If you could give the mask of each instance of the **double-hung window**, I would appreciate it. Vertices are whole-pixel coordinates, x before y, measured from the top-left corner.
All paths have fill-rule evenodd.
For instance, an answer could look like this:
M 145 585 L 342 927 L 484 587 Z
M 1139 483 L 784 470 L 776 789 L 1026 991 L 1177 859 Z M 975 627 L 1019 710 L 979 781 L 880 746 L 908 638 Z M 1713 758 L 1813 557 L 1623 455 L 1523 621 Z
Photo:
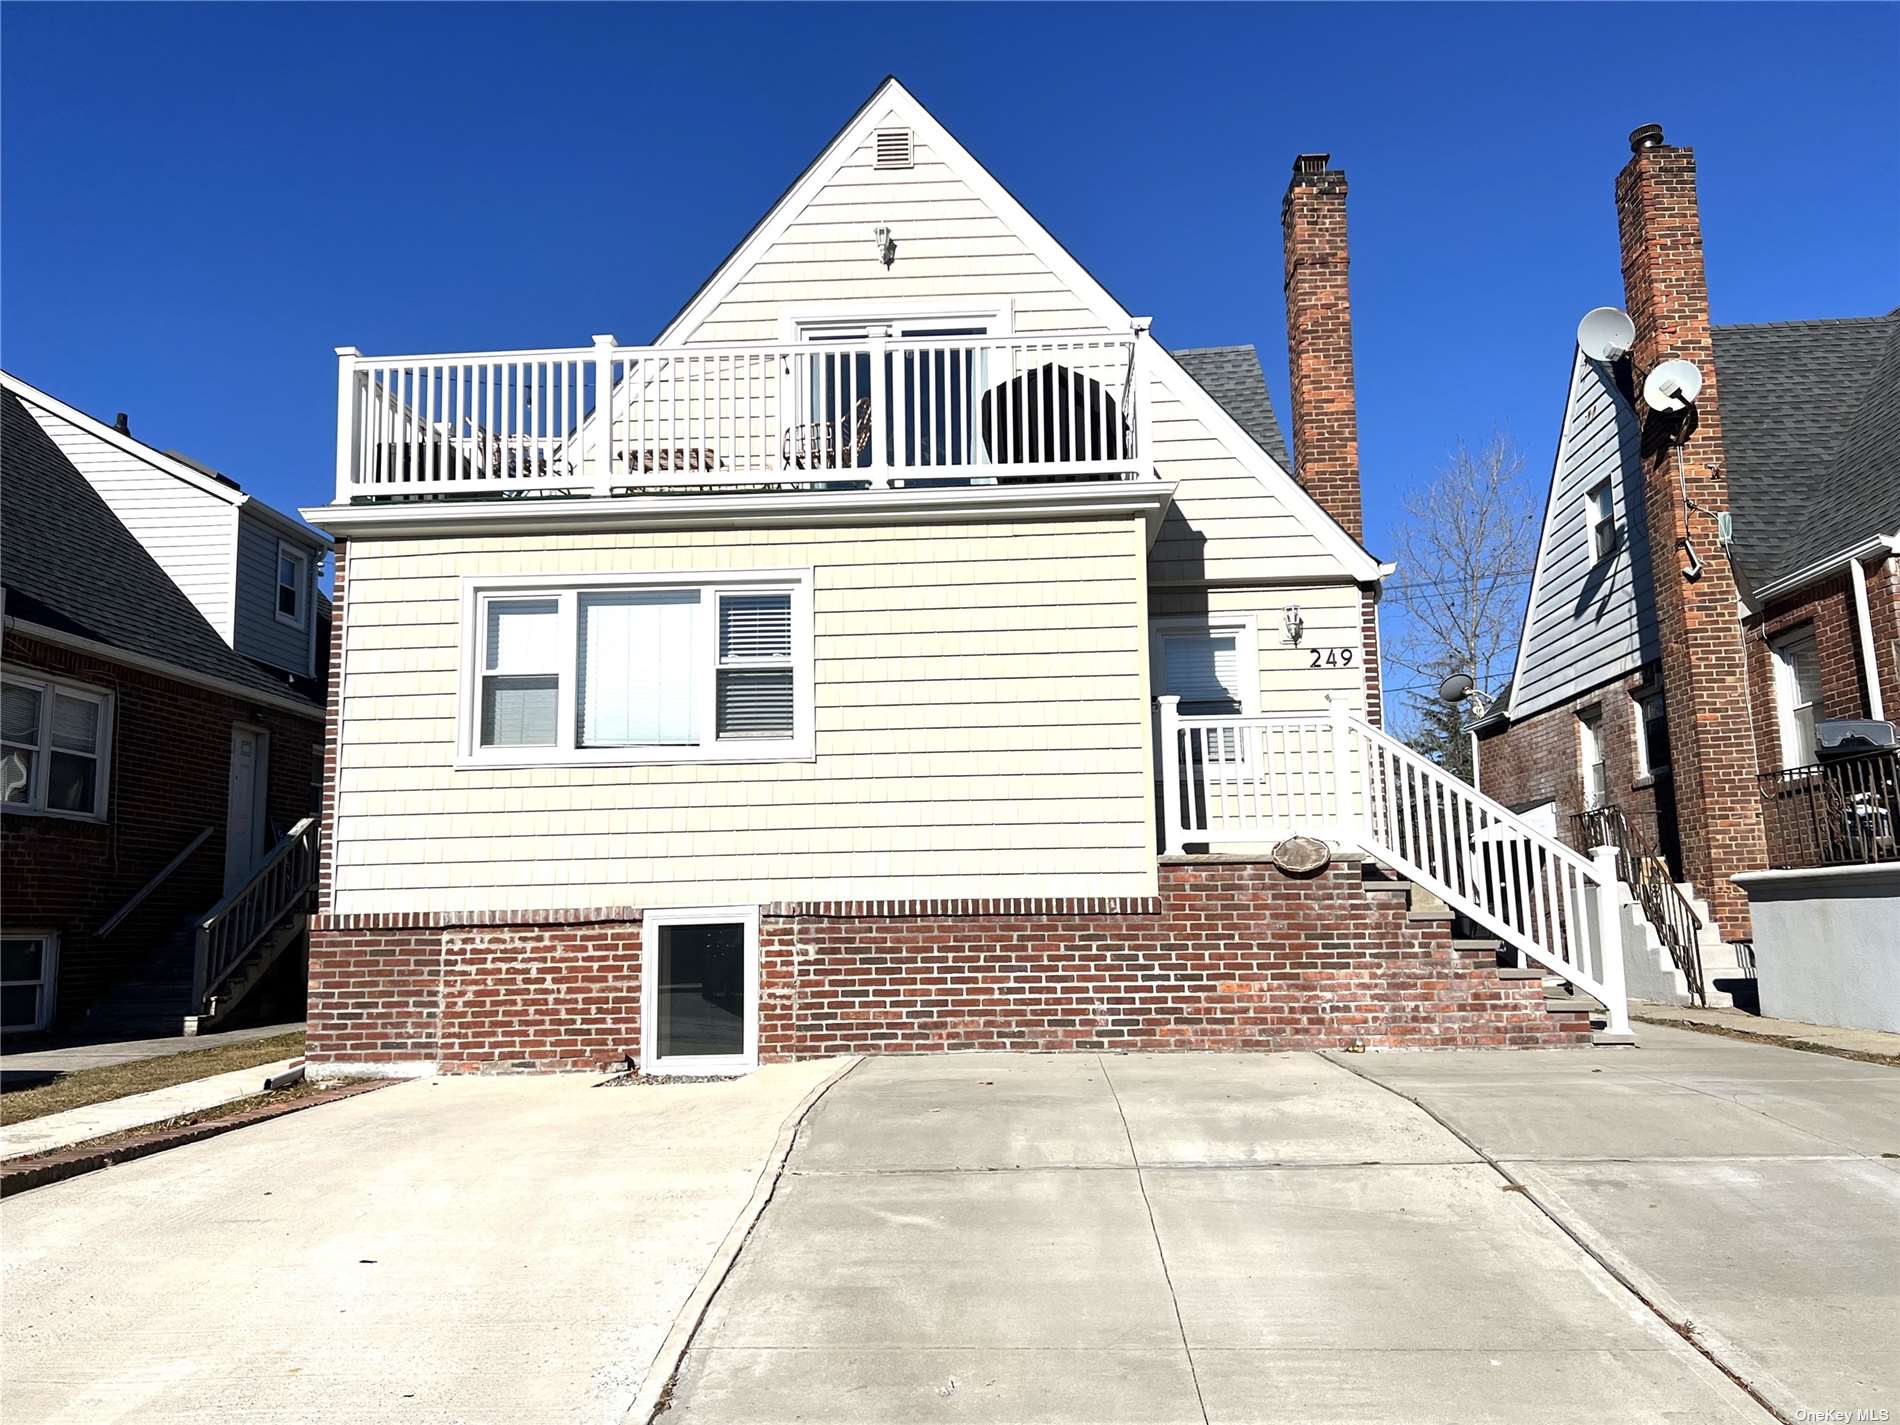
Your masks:
M 1608 784 L 1600 709 L 1592 709 L 1578 713 L 1579 759 L 1584 809 L 1593 810 L 1606 805 Z
M 812 754 L 809 572 L 768 571 L 711 576 L 601 577 L 572 581 L 470 580 L 465 589 L 468 663 L 474 671 L 464 696 L 462 757 L 470 764 L 613 764 L 642 762 L 783 760 Z
M 305 626 L 310 579 L 308 554 L 281 539 L 278 544 L 275 613 L 278 621 L 300 628 Z
M 111 700 L 103 691 L 9 670 L 0 675 L 0 807 L 103 820 L 106 806 Z
M 1820 666 L 1813 627 L 1808 625 L 1774 640 L 1772 646 L 1776 675 L 1776 694 L 1783 768 L 1813 765 L 1817 759 L 1816 723 L 1823 717 Z
M 1646 778 L 1668 773 L 1670 767 L 1670 746 L 1665 703 L 1661 691 L 1644 691 L 1634 696 L 1636 714 L 1635 745 L 1637 778 Z
M 1586 518 L 1589 529 L 1593 561 L 1600 561 L 1615 553 L 1617 538 L 1612 484 L 1607 478 L 1590 488 L 1586 496 Z

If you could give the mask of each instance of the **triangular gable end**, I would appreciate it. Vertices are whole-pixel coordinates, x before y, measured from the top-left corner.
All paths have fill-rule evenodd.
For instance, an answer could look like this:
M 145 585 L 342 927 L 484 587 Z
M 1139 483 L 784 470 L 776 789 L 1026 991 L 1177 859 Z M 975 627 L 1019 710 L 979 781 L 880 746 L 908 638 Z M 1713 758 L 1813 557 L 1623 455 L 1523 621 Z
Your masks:
M 1015 331 L 1126 330 L 1137 324 L 1124 307 L 896 78 L 887 77 L 695 294 L 655 341 L 657 345 L 780 340 L 788 313 L 835 314 L 951 309 L 963 294 L 989 305 L 1006 301 L 1005 324 Z M 1144 359 L 1154 381 L 1212 434 L 1249 476 L 1354 579 L 1371 583 L 1387 571 L 1158 344 L 1146 337 Z M 901 184 L 874 184 L 878 132 L 890 130 L 910 131 L 912 164 Z M 898 245 L 894 272 L 880 266 L 871 232 L 888 223 Z M 813 280 L 809 268 L 823 263 L 824 280 Z

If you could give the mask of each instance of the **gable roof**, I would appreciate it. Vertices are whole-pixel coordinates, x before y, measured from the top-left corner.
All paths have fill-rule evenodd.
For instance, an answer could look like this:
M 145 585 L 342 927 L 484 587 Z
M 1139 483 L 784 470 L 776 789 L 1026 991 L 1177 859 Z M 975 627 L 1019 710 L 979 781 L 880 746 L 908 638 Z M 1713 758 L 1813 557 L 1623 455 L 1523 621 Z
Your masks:
M 1172 354 L 1180 365 L 1284 470 L 1292 471 L 1292 462 L 1275 413 L 1257 350 L 1252 344 L 1174 350 Z
M 1772 584 L 1870 537 L 1900 530 L 1900 308 L 1885 316 L 1713 327 L 1712 335 L 1719 378 L 1725 460 L 1738 556 L 1756 588 Z
M 272 674 L 231 649 L 41 427 L 12 389 L 0 389 L 0 523 L 6 546 L 3 573 L 8 615 L 229 686 L 233 692 L 295 703 L 319 714 L 323 705 L 306 692 L 307 683 Z

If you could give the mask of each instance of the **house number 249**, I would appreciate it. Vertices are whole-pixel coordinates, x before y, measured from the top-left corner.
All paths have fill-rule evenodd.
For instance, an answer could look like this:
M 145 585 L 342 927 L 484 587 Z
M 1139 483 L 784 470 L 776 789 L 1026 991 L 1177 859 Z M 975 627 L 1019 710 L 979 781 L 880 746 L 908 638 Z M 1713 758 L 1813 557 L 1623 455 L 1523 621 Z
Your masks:
M 1355 650 L 1349 647 L 1317 648 L 1307 649 L 1312 659 L 1310 668 L 1345 668 L 1353 665 Z

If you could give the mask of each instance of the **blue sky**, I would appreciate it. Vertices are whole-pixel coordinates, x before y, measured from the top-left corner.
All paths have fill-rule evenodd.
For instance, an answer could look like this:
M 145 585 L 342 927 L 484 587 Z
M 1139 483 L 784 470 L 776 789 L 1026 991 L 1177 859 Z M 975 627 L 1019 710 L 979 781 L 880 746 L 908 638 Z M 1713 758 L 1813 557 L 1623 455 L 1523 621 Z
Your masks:
M 1388 551 L 1402 492 L 1426 480 L 1453 444 L 1508 429 L 1541 479 L 1549 468 L 1576 317 L 1621 297 L 1611 187 L 1632 127 L 1649 120 L 1698 150 L 1715 319 L 1728 322 L 1874 313 L 1900 301 L 1900 143 L 1893 120 L 1900 6 L 1051 6 L 55 6 L 8 3 L 0 17 L 1 360 L 13 372 L 98 415 L 129 410 L 137 435 L 213 463 L 280 507 L 322 502 L 333 478 L 335 345 L 396 353 L 583 343 L 593 331 L 649 339 L 885 72 L 895 72 L 1169 346 L 1256 341 L 1283 415 L 1286 386 L 1277 205 L 1295 152 L 1327 149 L 1349 173 L 1364 466 L 1372 547 Z

